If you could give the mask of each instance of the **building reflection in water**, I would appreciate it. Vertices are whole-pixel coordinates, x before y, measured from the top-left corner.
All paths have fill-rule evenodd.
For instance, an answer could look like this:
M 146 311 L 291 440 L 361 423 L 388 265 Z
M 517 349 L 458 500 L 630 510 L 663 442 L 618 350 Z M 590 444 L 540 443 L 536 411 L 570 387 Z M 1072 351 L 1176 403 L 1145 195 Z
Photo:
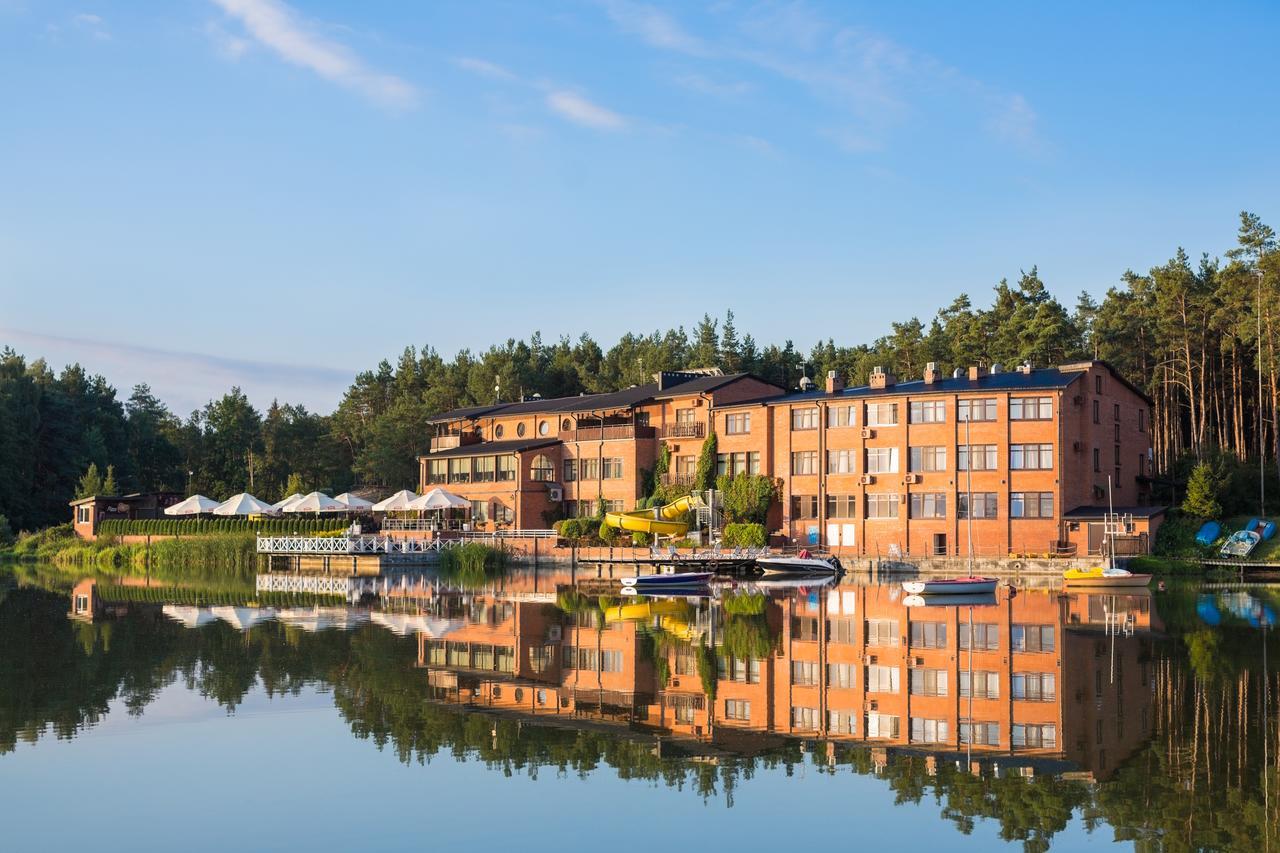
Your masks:
M 438 701 L 534 717 L 546 723 L 607 722 L 696 747 L 746 754 L 776 745 L 779 738 L 821 739 L 834 751 L 846 743 L 882 747 L 881 762 L 894 750 L 926 753 L 979 770 L 984 766 L 1026 772 L 1082 772 L 1101 779 L 1152 735 L 1152 634 L 1161 630 L 1147 590 L 1128 595 L 1003 589 L 973 605 L 914 606 L 896 583 L 866 584 L 847 579 L 840 586 L 771 590 L 745 583 L 711 598 L 649 599 L 600 595 L 543 577 L 536 592 L 516 581 L 504 589 L 469 593 L 428 584 L 400 589 L 388 601 L 430 614 L 431 626 L 416 631 L 418 664 Z

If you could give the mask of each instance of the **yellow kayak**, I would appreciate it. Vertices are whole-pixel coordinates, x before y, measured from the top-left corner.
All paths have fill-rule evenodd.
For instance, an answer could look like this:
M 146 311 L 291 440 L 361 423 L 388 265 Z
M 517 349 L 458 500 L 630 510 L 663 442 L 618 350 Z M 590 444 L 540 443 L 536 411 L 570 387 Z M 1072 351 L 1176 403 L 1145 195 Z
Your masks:
M 1123 587 L 1146 586 L 1151 581 L 1152 575 L 1148 574 L 1136 574 L 1123 569 L 1109 568 L 1099 566 L 1086 569 L 1070 569 L 1064 572 L 1063 577 L 1066 585 L 1080 587 Z

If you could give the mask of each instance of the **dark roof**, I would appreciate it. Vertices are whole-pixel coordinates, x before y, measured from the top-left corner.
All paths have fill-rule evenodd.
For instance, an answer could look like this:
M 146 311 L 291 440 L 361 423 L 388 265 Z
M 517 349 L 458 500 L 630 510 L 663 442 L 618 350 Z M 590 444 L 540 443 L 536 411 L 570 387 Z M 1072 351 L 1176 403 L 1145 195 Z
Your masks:
M 461 408 L 438 414 L 428 419 L 428 423 L 435 423 L 500 415 L 512 415 L 538 413 L 550 414 L 612 410 L 629 408 L 648 401 L 709 392 L 746 377 L 758 378 L 746 372 L 726 375 L 695 375 L 664 388 L 655 382 L 610 392 L 544 399 L 533 399 L 516 402 Z M 668 384 L 678 374 L 666 374 Z
M 166 497 L 178 497 L 181 493 L 169 491 L 143 493 L 139 492 L 122 495 L 94 495 L 69 501 L 69 505 L 74 506 L 85 503 L 99 501 L 135 503 L 147 500 L 156 500 Z
M 1166 513 L 1168 508 L 1164 506 L 1118 506 L 1112 509 L 1106 506 L 1093 506 L 1083 505 L 1074 508 L 1063 514 L 1063 519 L 1086 519 L 1105 518 L 1109 511 L 1121 515 L 1129 515 L 1141 518 L 1149 518 Z
M 422 458 L 437 459 L 484 455 L 493 455 L 520 452 L 540 447 L 549 446 L 559 443 L 559 439 L 542 437 L 501 441 L 475 443 L 426 454 Z

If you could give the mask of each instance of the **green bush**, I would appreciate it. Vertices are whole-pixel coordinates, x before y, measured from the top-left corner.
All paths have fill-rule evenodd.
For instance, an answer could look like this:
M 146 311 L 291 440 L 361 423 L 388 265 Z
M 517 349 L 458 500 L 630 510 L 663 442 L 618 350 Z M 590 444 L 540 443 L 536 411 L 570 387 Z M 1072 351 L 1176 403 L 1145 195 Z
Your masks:
M 0 513 L 0 549 L 6 549 L 11 547 L 15 543 L 16 538 L 8 520 L 6 516 Z
M 716 487 L 721 493 L 721 508 L 729 522 L 748 522 L 763 524 L 767 521 L 769 509 L 779 498 L 779 483 L 770 477 L 740 473 L 734 476 L 720 476 L 716 482 Z
M 108 520 L 101 523 L 98 529 L 99 536 L 151 535 L 156 536 L 198 536 L 229 533 L 260 533 L 266 535 L 287 535 L 291 534 L 318 535 L 343 532 L 350 524 L 346 519 L 303 517 L 292 518 L 220 518 L 208 519 L 172 518 L 133 520 Z
M 763 524 L 755 523 L 730 523 L 724 527 L 722 535 L 722 545 L 729 547 L 761 547 L 767 544 L 767 534 Z

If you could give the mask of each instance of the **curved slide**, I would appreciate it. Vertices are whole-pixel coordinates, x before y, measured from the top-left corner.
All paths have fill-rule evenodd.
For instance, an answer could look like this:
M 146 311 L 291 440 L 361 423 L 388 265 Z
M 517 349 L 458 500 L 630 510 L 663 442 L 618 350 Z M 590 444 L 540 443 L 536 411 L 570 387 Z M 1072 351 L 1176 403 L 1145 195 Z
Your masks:
M 606 513 L 603 520 L 607 525 L 632 532 L 640 532 L 663 536 L 681 536 L 688 532 L 689 524 L 675 519 L 700 505 L 700 500 L 692 496 L 686 496 L 664 506 L 618 513 Z

